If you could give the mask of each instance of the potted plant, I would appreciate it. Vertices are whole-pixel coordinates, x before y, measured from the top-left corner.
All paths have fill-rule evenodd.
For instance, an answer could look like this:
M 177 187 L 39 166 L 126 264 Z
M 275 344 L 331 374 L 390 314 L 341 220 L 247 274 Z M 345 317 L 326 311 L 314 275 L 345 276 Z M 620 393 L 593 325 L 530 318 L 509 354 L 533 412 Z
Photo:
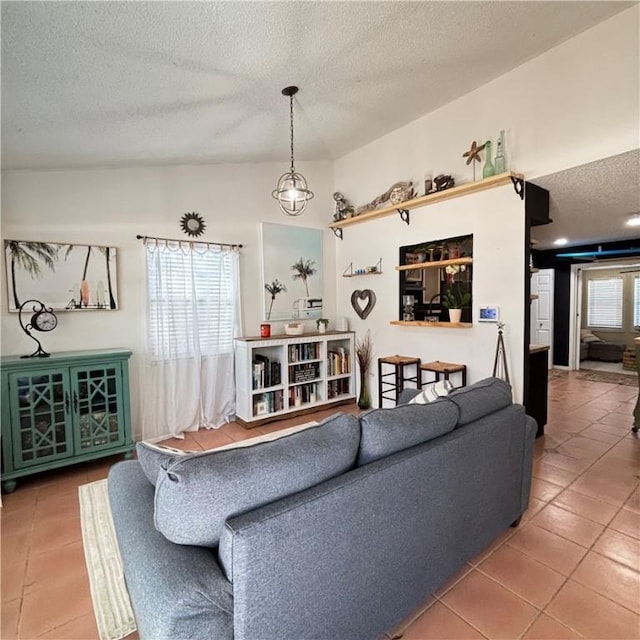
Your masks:
M 445 291 L 441 298 L 441 304 L 449 310 L 449 318 L 451 323 L 459 323 L 461 318 L 462 309 L 468 307 L 471 300 L 471 293 L 467 291 L 461 291 L 459 287 L 453 282 Z
M 325 318 L 317 318 L 316 323 L 317 329 L 319 333 L 325 333 L 326 330 L 329 323 L 329 320 Z

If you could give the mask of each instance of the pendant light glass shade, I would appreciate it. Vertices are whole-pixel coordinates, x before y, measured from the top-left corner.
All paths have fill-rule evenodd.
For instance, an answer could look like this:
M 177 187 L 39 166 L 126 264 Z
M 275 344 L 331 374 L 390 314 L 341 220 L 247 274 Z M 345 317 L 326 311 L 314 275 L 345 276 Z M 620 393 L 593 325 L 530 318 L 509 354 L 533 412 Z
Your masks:
M 303 213 L 309 200 L 313 198 L 314 194 L 308 189 L 307 182 L 303 175 L 295 171 L 294 162 L 293 114 L 293 97 L 298 91 L 298 87 L 292 86 L 282 90 L 283 95 L 288 96 L 290 100 L 290 142 L 291 164 L 290 170 L 279 178 L 277 187 L 272 193 L 272 197 L 278 200 L 281 211 L 286 215 L 291 216 L 297 216 Z

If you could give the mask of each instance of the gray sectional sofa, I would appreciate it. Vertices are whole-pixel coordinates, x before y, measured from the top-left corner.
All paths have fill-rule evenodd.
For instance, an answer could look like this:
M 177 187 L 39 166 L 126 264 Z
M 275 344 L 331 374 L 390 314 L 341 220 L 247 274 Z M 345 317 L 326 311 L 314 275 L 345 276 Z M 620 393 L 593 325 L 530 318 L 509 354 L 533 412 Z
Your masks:
M 358 417 L 338 413 L 321 424 L 268 443 L 183 456 L 138 445 L 138 460 L 117 463 L 109 474 L 110 501 L 127 584 L 141 639 L 330 640 L 375 640 L 394 627 L 471 558 L 519 518 L 528 505 L 536 424 L 519 404 L 512 404 L 510 387 L 500 380 L 490 377 L 429 404 L 404 404 L 394 408 L 373 410 Z M 407 401 L 412 393 L 405 391 L 400 400 Z

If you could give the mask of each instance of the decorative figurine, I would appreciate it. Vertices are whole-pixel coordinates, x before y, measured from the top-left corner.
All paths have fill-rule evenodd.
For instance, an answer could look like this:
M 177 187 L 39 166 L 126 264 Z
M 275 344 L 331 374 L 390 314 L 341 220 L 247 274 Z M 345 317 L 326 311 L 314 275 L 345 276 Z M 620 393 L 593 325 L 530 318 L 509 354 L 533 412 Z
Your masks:
M 396 182 L 384 193 L 375 198 L 373 201 L 356 209 L 356 215 L 359 215 L 375 209 L 382 204 L 390 200 L 392 193 L 394 193 L 394 200 L 392 200 L 392 204 L 397 204 L 413 197 L 412 181 Z
M 354 215 L 354 208 L 345 197 L 344 195 L 339 192 L 334 192 L 333 197 L 336 202 L 336 211 L 333 217 L 334 222 L 338 222 Z
M 454 186 L 455 185 L 455 181 L 453 177 L 449 175 L 440 174 L 434 178 L 434 182 L 436 189 L 436 191 L 440 191 L 445 190 Z
M 464 153 L 462 157 L 467 158 L 466 165 L 472 164 L 473 168 L 473 181 L 477 180 L 476 179 L 475 170 L 475 161 L 480 162 L 481 160 L 479 154 L 485 147 L 485 144 L 478 146 L 476 141 L 474 140 L 471 145 L 470 149 Z

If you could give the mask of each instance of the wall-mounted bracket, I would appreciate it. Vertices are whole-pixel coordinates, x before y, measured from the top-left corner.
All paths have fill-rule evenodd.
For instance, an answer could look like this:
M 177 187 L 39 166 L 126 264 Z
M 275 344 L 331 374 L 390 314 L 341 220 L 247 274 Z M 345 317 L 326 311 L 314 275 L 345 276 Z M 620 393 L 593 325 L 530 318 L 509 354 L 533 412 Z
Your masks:
M 408 226 L 410 223 L 409 209 L 402 209 L 398 208 L 397 211 L 400 216 L 400 217 Z
M 511 176 L 511 180 L 515 191 L 518 196 L 519 196 L 521 200 L 524 200 L 524 180 L 521 178 L 515 176 Z
M 343 232 L 342 228 L 332 228 L 333 232 L 336 237 L 342 240 L 343 238 Z

